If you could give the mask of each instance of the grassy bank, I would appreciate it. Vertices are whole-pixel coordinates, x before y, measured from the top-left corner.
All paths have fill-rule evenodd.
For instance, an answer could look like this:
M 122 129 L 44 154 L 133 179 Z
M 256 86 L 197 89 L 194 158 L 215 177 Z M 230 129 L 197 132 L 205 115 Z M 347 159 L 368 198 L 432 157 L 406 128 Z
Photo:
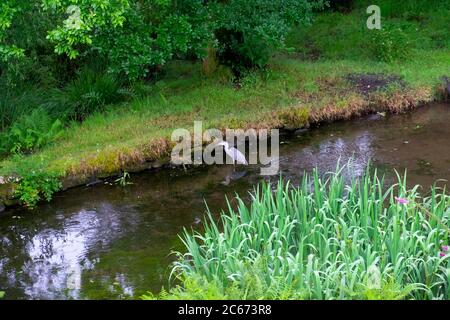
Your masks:
M 443 191 L 433 187 L 430 196 L 424 197 L 418 193 L 419 186 L 407 191 L 405 179 L 399 178 L 398 184 L 386 189 L 382 178 L 369 174 L 349 182 L 344 182 L 345 171 L 351 168 L 345 168 L 321 178 L 316 171 L 309 178 L 306 174 L 298 188 L 280 180 L 277 185 L 263 184 L 255 189 L 249 206 L 238 198 L 237 209 L 230 207 L 217 222 L 210 214 L 204 223 L 204 231 L 198 232 L 186 229 L 182 237 L 187 252 L 179 253 L 171 274 L 183 283 L 168 291 L 163 291 L 157 298 L 166 299 L 332 299 L 448 299 L 450 291 L 449 262 L 449 230 L 448 226 L 450 197 Z M 152 299 L 156 297 L 150 294 L 143 298 Z
M 165 67 L 164 76 L 155 82 L 134 84 L 130 89 L 130 97 L 126 102 L 107 106 L 106 111 L 89 117 L 81 123 L 73 123 L 54 141 L 30 155 L 10 156 L 0 161 L 0 177 L 25 176 L 33 172 L 41 172 L 46 177 L 112 175 L 146 162 L 167 157 L 171 149 L 170 134 L 176 128 L 192 128 L 194 120 L 202 120 L 205 128 L 262 128 L 285 127 L 300 128 L 316 122 L 350 118 L 367 112 L 380 111 L 399 112 L 439 97 L 440 76 L 450 73 L 450 40 L 448 36 L 448 27 L 450 20 L 449 8 L 416 16 L 392 15 L 383 18 L 383 22 L 394 28 L 402 28 L 402 36 L 406 36 L 408 49 L 404 56 L 396 57 L 394 53 L 391 61 L 381 61 L 377 55 L 379 43 L 365 27 L 366 15 L 364 6 L 359 6 L 350 13 L 321 13 L 309 28 L 300 28 L 291 34 L 287 44 L 294 49 L 289 53 L 281 52 L 272 58 L 267 70 L 251 72 L 237 81 L 227 69 L 221 68 L 209 77 L 202 74 L 202 64 L 185 61 L 173 61 Z M 389 40 L 397 40 L 395 32 L 384 36 Z

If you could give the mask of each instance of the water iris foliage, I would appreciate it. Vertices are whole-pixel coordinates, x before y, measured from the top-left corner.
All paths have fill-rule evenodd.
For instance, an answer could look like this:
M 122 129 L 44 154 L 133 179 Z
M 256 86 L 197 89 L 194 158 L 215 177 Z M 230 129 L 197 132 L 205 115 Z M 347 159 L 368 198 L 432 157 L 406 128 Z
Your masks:
M 448 251 L 441 250 L 449 244 L 449 230 L 450 198 L 443 189 L 432 187 L 425 197 L 420 195 L 418 186 L 407 190 L 406 178 L 398 176 L 398 183 L 386 188 L 383 178 L 379 178 L 377 173 L 367 173 L 361 177 L 347 179 L 346 166 L 332 173 L 321 176 L 316 170 L 310 175 L 305 174 L 299 186 L 281 180 L 277 183 L 261 183 L 251 194 L 250 203 L 237 196 L 237 205 L 229 205 L 228 212 L 222 214 L 218 222 L 209 213 L 202 232 L 185 230 L 181 237 L 186 247 L 186 252 L 177 252 L 178 257 L 171 274 L 182 282 L 168 292 L 164 291 L 160 297 L 174 299 L 404 299 L 448 299 L 450 291 L 450 271 Z

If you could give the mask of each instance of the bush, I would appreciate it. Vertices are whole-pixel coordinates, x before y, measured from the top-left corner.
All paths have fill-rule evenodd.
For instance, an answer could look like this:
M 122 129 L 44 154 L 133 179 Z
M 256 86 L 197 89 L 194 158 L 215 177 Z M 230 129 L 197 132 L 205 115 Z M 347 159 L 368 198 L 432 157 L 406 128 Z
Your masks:
M 9 130 L 2 134 L 0 134 L 1 139 L 0 144 L 0 153 L 29 153 L 47 144 L 60 136 L 63 132 L 61 123 L 59 120 L 53 121 L 49 116 L 46 111 L 41 108 L 33 110 L 30 115 L 25 115 L 16 122 L 13 125 Z
M 90 115 L 96 112 L 104 111 L 105 106 L 120 101 L 121 97 L 119 90 L 121 85 L 112 75 L 95 71 L 88 68 L 84 68 L 78 74 L 77 78 L 68 84 L 65 88 L 54 91 L 50 102 L 46 106 L 52 116 L 67 119 L 81 121 L 85 119 Z
M 42 200 L 51 201 L 53 194 L 61 189 L 61 184 L 59 181 L 57 176 L 50 174 L 42 172 L 40 168 L 36 170 L 32 170 L 22 173 L 19 183 L 15 190 L 15 196 L 26 206 L 31 209 L 35 208 L 38 202 Z
M 39 30 L 39 39 L 43 34 L 45 46 L 51 45 L 56 53 L 67 56 L 72 60 L 81 59 L 93 52 L 98 53 L 108 61 L 108 70 L 118 76 L 131 80 L 146 77 L 153 66 L 166 64 L 174 55 L 192 53 L 198 55 L 210 38 L 211 33 L 208 24 L 207 7 L 202 0 L 193 0 L 176 2 L 172 1 L 146 0 L 118 0 L 114 1 L 94 0 L 87 1 L 75 0 L 40 0 L 26 1 L 4 0 L 1 7 L 4 13 L 0 18 L 0 61 L 9 61 L 26 58 L 32 50 L 22 41 L 23 37 L 20 33 L 24 27 L 23 22 L 28 22 L 32 30 Z M 30 42 L 35 43 L 33 38 Z
M 284 47 L 285 37 L 293 25 L 309 22 L 314 11 L 323 7 L 326 0 L 231 0 L 227 1 L 217 0 L 206 1 L 202 0 L 169 1 L 153 0 L 119 0 L 115 1 L 93 0 L 88 1 L 76 0 L 40 0 L 26 1 L 4 0 L 1 7 L 4 13 L 0 19 L 0 70 L 13 61 L 24 61 L 31 65 L 43 58 L 45 67 L 35 69 L 37 78 L 43 76 L 45 80 L 57 81 L 60 77 L 54 53 L 66 56 L 70 60 L 79 62 L 91 55 L 97 55 L 104 59 L 108 72 L 129 81 L 148 78 L 156 67 L 162 66 L 175 57 L 204 57 L 207 45 L 216 42 L 220 59 L 237 73 L 244 69 L 265 66 L 273 51 Z M 31 37 L 23 37 L 23 30 L 27 30 Z M 13 74 L 15 70 L 6 67 L 9 73 Z M 69 68 L 71 63 L 65 62 Z
M 216 26 L 215 35 L 218 42 L 218 57 L 220 62 L 232 68 L 233 72 L 238 76 L 244 71 L 251 68 L 260 68 L 264 67 L 275 50 L 285 48 L 285 38 L 292 26 L 302 23 L 306 24 L 310 22 L 313 10 L 323 7 L 325 1 L 317 0 L 313 1 L 301 0 L 276 1 L 270 0 L 255 0 L 250 3 L 246 0 L 232 0 L 225 2 L 216 1 L 211 7 Z
M 450 280 L 448 268 L 450 255 L 448 250 L 449 234 L 450 197 L 436 188 L 432 188 L 430 196 L 422 198 L 417 192 L 417 186 L 411 190 L 406 190 L 406 181 L 399 178 L 399 182 L 385 190 L 383 179 L 379 179 L 376 173 L 345 183 L 343 169 L 325 178 L 319 178 L 316 170 L 311 177 L 305 175 L 299 187 L 294 187 L 281 181 L 277 185 L 263 184 L 255 189 L 249 206 L 238 197 L 236 210 L 229 204 L 229 213 L 221 215 L 220 223 L 215 222 L 210 213 L 202 234 L 185 230 L 182 239 L 187 249 L 187 253 L 179 253 L 172 272 L 183 284 L 168 292 L 163 292 L 163 298 L 204 298 L 210 295 L 216 298 L 251 299 L 395 299 L 403 298 L 420 299 L 449 299 Z M 144 298 L 155 298 L 150 294 Z
M 202 55 L 209 39 L 211 31 L 207 23 L 207 6 L 198 0 L 189 0 L 174 4 L 169 1 L 147 1 L 146 5 L 141 5 L 134 1 L 130 1 L 130 8 L 125 15 L 126 20 L 123 27 L 105 30 L 96 37 L 100 53 L 108 58 L 108 71 L 132 81 L 139 79 L 151 78 L 157 67 L 164 65 L 174 57 L 185 55 L 191 55 L 197 57 Z
M 411 52 L 411 46 L 407 35 L 403 32 L 401 28 L 392 26 L 387 26 L 379 30 L 372 30 L 373 34 L 371 40 L 371 44 L 370 46 L 374 55 L 376 59 L 386 62 L 392 62 L 396 60 L 405 58 L 409 56 Z

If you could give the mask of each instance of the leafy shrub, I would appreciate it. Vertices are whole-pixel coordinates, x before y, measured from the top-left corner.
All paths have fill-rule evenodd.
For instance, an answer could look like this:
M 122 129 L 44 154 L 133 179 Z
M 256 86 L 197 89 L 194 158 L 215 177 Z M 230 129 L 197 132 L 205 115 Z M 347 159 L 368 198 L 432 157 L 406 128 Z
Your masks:
M 175 55 L 191 53 L 198 55 L 212 36 L 208 21 L 207 3 L 202 0 L 176 1 L 146 0 L 118 0 L 114 1 L 94 0 L 33 0 L 29 1 L 3 0 L 1 5 L 0 28 L 0 62 L 24 59 L 35 50 L 49 47 L 58 54 L 67 56 L 72 60 L 81 59 L 95 51 L 107 60 L 109 71 L 116 75 L 131 80 L 146 77 L 153 66 L 164 64 Z M 33 35 L 28 38 L 22 34 Z M 22 31 L 30 29 L 31 33 Z M 30 49 L 29 43 L 33 44 Z
M 218 43 L 218 58 L 224 64 L 230 66 L 237 76 L 246 69 L 257 67 L 261 68 L 265 66 L 274 50 L 285 48 L 285 38 L 293 25 L 310 22 L 313 10 L 323 7 L 325 1 L 317 0 L 313 1 L 301 0 L 276 1 L 270 0 L 255 0 L 250 3 L 246 0 L 232 0 L 226 2 L 216 1 L 211 7 L 213 18 L 216 22 L 215 33 Z
M 236 31 L 221 29 L 216 32 L 217 39 L 220 45 L 218 55 L 220 62 L 225 65 L 231 67 L 235 75 L 240 76 L 247 70 L 253 68 L 263 68 L 267 63 L 272 52 L 269 46 L 260 42 L 254 37 L 247 37 L 244 41 L 244 34 L 240 31 Z
M 281 181 L 276 185 L 263 184 L 255 189 L 249 206 L 238 197 L 236 210 L 230 204 L 228 213 L 221 214 L 220 223 L 215 221 L 210 213 L 204 224 L 204 233 L 185 231 L 182 238 L 187 250 L 184 254 L 180 252 L 171 272 L 183 283 L 166 294 L 169 298 L 204 298 L 211 294 L 214 298 L 283 299 L 375 299 L 385 298 L 449 299 L 450 278 L 448 274 L 449 253 L 447 245 L 449 240 L 450 196 L 433 188 L 429 197 L 421 197 L 417 192 L 418 186 L 410 190 L 406 190 L 406 180 L 399 178 L 399 182 L 385 190 L 383 179 L 379 179 L 376 173 L 345 182 L 343 168 L 321 179 L 316 170 L 311 178 L 306 174 L 298 188 Z
M 122 28 L 109 29 L 98 35 L 98 40 L 99 51 L 108 58 L 109 72 L 133 81 L 138 79 L 149 78 L 155 72 L 155 67 L 164 65 L 175 56 L 190 54 L 194 56 L 201 56 L 211 33 L 207 24 L 207 6 L 203 5 L 202 1 L 190 0 L 174 5 L 169 1 L 148 1 L 145 7 L 130 1 L 130 8 L 125 15 L 126 20 Z
M 24 116 L 14 123 L 10 129 L 4 133 L 0 135 L 1 139 L 0 144 L 0 150 L 4 153 L 29 153 L 41 147 L 59 137 L 63 132 L 61 123 L 59 120 L 53 121 L 49 116 L 46 111 L 41 108 L 38 108 L 31 112 L 31 114 Z
M 44 173 L 40 169 L 36 170 L 32 170 L 22 173 L 19 183 L 15 190 L 15 196 L 26 206 L 32 210 L 37 204 L 37 203 L 43 199 L 49 202 L 52 198 L 53 194 L 61 189 L 61 184 L 57 176 L 52 174 Z
M 133 0 L 120 0 L 106 3 L 102 0 L 83 1 L 61 0 L 46 0 L 47 4 L 45 8 L 55 11 L 61 16 L 65 16 L 67 8 L 71 5 L 77 5 L 76 10 L 71 13 L 68 18 L 55 28 L 49 31 L 48 39 L 54 44 L 57 53 L 66 55 L 73 59 L 80 57 L 94 50 L 107 59 L 109 72 L 132 81 L 141 78 L 147 77 L 154 66 L 163 65 L 175 55 L 184 54 L 192 52 L 198 55 L 210 37 L 210 31 L 207 25 L 207 6 L 201 0 L 192 0 L 179 2 L 152 0 L 141 1 Z
M 379 30 L 372 30 L 373 34 L 371 40 L 371 48 L 375 58 L 381 61 L 388 62 L 392 62 L 401 58 L 405 58 L 410 54 L 411 50 L 411 46 L 407 36 L 402 30 L 401 28 L 392 26 L 386 26 Z
M 106 105 L 120 101 L 121 97 L 119 92 L 120 86 L 118 82 L 111 74 L 99 73 L 91 69 L 85 68 L 80 71 L 76 79 L 69 83 L 66 87 L 61 90 L 55 90 L 50 102 L 46 106 L 50 113 L 55 117 L 81 121 L 93 113 L 103 111 Z
M 228 1 L 216 0 L 207 1 L 199 0 L 172 1 L 150 0 L 118 0 L 114 1 L 94 0 L 38 0 L 26 1 L 4 0 L 2 4 L 2 15 L 0 22 L 0 62 L 25 59 L 31 57 L 40 57 L 34 52 L 50 52 L 66 56 L 71 60 L 79 61 L 94 53 L 105 59 L 108 72 L 129 81 L 146 78 L 150 76 L 155 67 L 163 65 L 175 57 L 204 57 L 207 45 L 218 39 L 219 58 L 237 73 L 244 69 L 264 66 L 275 49 L 284 48 L 284 39 L 294 24 L 309 22 L 313 11 L 323 7 L 325 0 L 255 0 L 251 2 L 244 0 L 232 0 Z M 30 28 L 34 39 L 29 41 L 19 33 Z
M 45 82 L 54 80 L 54 75 L 49 74 L 56 61 L 57 57 L 51 44 L 46 38 L 47 31 L 54 26 L 58 18 L 50 12 L 43 10 L 42 4 L 43 0 L 16 1 L 18 0 L 3 0 L 0 11 L 3 15 L 0 19 L 1 26 L 3 21 L 3 28 L 0 26 L 0 42 L 10 47 L 14 47 L 22 54 L 7 58 L 2 65 L 2 53 L 0 53 L 0 69 L 2 69 L 2 76 L 6 76 L 12 85 L 16 84 L 23 80 L 28 84 L 43 80 Z

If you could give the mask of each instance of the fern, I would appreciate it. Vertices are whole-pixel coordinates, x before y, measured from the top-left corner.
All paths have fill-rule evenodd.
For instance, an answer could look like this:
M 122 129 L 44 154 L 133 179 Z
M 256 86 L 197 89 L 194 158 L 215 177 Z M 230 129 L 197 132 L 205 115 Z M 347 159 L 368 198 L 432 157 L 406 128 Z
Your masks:
M 14 153 L 12 154 L 30 153 L 40 148 L 61 136 L 63 132 L 62 123 L 58 120 L 52 121 L 46 112 L 41 108 L 37 108 L 29 115 L 27 115 L 19 119 L 7 132 L 2 134 L 2 140 L 0 143 L 0 150 L 3 153 Z

